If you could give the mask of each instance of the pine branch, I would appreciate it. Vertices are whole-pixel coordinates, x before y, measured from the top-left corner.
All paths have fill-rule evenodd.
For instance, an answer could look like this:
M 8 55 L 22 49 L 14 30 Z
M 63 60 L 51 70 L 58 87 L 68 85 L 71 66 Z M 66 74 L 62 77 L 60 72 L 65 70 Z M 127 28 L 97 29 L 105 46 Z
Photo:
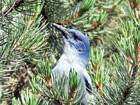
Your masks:
M 130 81 L 128 82 L 127 87 L 124 89 L 120 102 L 117 104 L 122 105 L 123 105 L 129 96 L 132 92 L 132 90 L 135 84 L 134 85 L 134 81 L 135 81 L 138 68 L 136 65 L 136 67 L 132 66 L 133 71 L 132 69 L 133 72 L 132 73 L 132 77 Z

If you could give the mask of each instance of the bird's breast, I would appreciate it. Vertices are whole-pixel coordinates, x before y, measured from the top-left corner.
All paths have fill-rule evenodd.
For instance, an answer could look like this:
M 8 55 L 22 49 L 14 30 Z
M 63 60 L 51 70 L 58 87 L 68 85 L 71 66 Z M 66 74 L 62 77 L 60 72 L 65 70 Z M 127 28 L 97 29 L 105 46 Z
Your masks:
M 57 63 L 53 70 L 53 72 L 59 72 L 61 74 L 66 74 L 64 75 L 69 76 L 69 73 L 71 69 L 73 69 L 77 72 L 80 77 L 81 75 L 79 74 L 81 74 L 84 69 L 85 71 L 85 68 L 80 59 L 74 57 L 69 55 L 70 56 L 66 55 L 62 55 L 58 62 Z

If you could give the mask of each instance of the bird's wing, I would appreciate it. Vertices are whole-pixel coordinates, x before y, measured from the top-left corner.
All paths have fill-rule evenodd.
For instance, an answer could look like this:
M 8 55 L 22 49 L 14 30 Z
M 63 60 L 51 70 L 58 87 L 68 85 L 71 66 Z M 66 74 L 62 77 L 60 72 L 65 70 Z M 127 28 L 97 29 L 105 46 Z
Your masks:
M 87 71 L 88 70 L 83 70 L 83 75 L 84 79 L 83 77 L 86 88 L 87 91 L 90 95 L 92 92 L 92 82 L 90 77 Z
M 87 78 L 84 78 L 86 89 L 88 93 L 92 94 L 92 85 L 88 80 Z

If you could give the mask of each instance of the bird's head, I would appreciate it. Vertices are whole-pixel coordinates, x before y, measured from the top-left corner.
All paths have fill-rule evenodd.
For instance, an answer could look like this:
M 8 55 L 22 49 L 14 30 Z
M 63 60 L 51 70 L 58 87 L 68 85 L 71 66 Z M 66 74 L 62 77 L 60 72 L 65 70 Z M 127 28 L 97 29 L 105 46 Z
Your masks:
M 86 65 L 88 64 L 89 55 L 90 47 L 90 43 L 88 38 L 81 32 L 77 30 L 73 29 L 67 29 L 64 27 L 60 25 L 53 23 L 54 28 L 55 27 L 62 33 L 64 40 L 65 45 L 64 46 L 64 52 L 67 56 L 72 57 L 74 57 L 78 59 L 83 62 L 85 66 Z

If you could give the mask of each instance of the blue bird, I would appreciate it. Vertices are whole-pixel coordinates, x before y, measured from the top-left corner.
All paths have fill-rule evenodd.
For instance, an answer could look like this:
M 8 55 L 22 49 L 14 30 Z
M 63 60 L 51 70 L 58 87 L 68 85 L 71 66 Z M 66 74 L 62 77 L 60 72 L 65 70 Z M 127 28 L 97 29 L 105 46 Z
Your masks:
M 80 91 L 81 94 L 84 94 L 84 96 L 81 102 L 79 103 L 82 105 L 88 105 L 88 102 L 91 100 L 92 96 L 92 82 L 90 77 L 88 73 L 87 72 L 86 68 L 88 64 L 90 48 L 90 43 L 88 38 L 81 32 L 77 30 L 73 29 L 67 29 L 64 27 L 60 25 L 53 23 L 53 26 L 57 28 L 62 34 L 64 40 L 64 44 L 63 53 L 58 61 L 52 71 L 52 77 L 55 77 L 52 80 L 53 82 L 61 77 L 62 78 L 64 73 L 69 79 L 69 73 L 71 69 L 73 69 L 77 72 L 78 76 L 78 80 L 80 81 L 80 86 L 83 88 Z M 69 86 L 67 83 L 66 87 Z

